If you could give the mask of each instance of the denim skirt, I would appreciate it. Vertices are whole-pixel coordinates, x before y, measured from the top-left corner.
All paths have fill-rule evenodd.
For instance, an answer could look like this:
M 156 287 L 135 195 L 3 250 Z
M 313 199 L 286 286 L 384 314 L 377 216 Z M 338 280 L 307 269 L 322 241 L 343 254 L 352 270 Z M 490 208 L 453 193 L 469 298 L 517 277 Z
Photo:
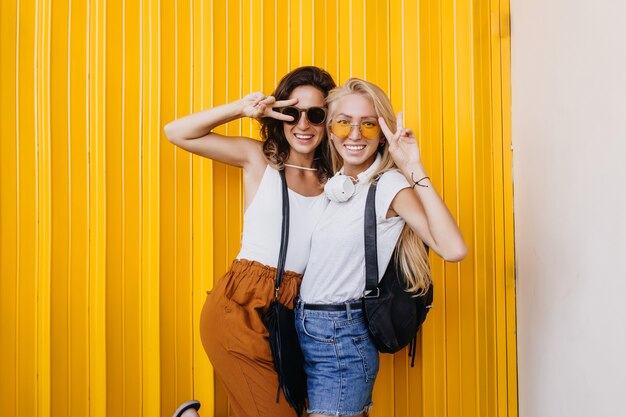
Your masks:
M 378 351 L 369 337 L 363 310 L 359 307 L 350 309 L 348 302 L 345 309 L 336 311 L 325 311 L 309 309 L 299 300 L 295 310 L 297 331 L 304 356 L 307 378 L 309 406 L 306 412 L 332 416 L 351 416 L 358 415 L 372 406 L 372 392 L 379 365 Z

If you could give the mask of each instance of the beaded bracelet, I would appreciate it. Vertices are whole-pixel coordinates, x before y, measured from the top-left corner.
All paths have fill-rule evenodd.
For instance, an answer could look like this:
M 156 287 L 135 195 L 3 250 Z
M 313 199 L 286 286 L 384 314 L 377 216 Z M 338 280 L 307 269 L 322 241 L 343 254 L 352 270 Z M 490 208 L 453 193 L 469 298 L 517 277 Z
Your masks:
M 425 187 L 429 187 L 428 185 L 420 184 L 422 181 L 427 179 L 429 180 L 431 179 L 427 176 L 424 176 L 424 177 L 416 181 L 413 176 L 413 171 L 411 174 L 411 178 L 414 183 L 412 187 L 414 189 L 415 186 Z

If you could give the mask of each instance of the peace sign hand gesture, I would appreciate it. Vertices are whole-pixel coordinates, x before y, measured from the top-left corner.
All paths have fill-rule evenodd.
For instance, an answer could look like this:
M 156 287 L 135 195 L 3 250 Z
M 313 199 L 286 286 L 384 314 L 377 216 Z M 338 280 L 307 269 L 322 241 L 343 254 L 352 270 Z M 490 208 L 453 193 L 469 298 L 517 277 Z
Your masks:
M 392 132 L 383 118 L 379 116 L 379 122 L 383 133 L 387 139 L 389 147 L 389 151 L 396 165 L 404 172 L 412 171 L 416 164 L 421 164 L 420 152 L 417 144 L 417 140 L 411 128 L 404 128 L 403 115 L 401 111 L 397 116 L 397 132 Z
M 293 105 L 297 103 L 297 99 L 282 100 L 278 101 L 272 96 L 266 96 L 260 92 L 255 92 L 247 95 L 240 100 L 242 107 L 242 111 L 243 115 L 257 120 L 266 117 L 268 117 L 283 121 L 293 121 L 293 117 L 285 115 L 278 111 L 274 110 L 274 108 L 280 108 Z

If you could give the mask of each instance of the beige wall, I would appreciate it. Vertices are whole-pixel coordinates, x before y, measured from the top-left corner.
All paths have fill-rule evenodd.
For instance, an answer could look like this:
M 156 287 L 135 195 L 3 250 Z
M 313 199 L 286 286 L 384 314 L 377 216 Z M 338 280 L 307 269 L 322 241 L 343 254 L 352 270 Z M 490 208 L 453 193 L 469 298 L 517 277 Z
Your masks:
M 517 283 L 519 394 L 521 417 L 579 417 L 624 415 L 623 404 L 626 384 L 626 180 L 626 28 L 623 23 L 626 7 L 624 1 L 513 0 L 511 5 L 512 25 L 512 95 Z

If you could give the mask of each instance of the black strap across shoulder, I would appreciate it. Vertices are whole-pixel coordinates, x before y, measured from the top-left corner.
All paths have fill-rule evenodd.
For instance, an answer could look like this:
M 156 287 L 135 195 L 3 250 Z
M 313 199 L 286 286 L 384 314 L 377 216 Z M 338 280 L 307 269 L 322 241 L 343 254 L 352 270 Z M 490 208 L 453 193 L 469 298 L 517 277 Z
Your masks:
M 376 212 L 375 205 L 375 198 L 377 185 L 376 181 L 371 183 L 367 194 L 364 219 L 365 256 L 366 278 L 366 284 L 365 291 L 368 297 L 378 297 L 378 278 L 379 274 L 378 269 L 377 244 Z
M 282 283 L 285 267 L 285 263 L 288 244 L 289 230 L 289 200 L 288 189 L 284 170 L 280 170 L 279 173 L 281 178 L 282 190 L 282 218 L 281 241 L 275 281 L 275 299 L 277 299 L 279 289 Z

